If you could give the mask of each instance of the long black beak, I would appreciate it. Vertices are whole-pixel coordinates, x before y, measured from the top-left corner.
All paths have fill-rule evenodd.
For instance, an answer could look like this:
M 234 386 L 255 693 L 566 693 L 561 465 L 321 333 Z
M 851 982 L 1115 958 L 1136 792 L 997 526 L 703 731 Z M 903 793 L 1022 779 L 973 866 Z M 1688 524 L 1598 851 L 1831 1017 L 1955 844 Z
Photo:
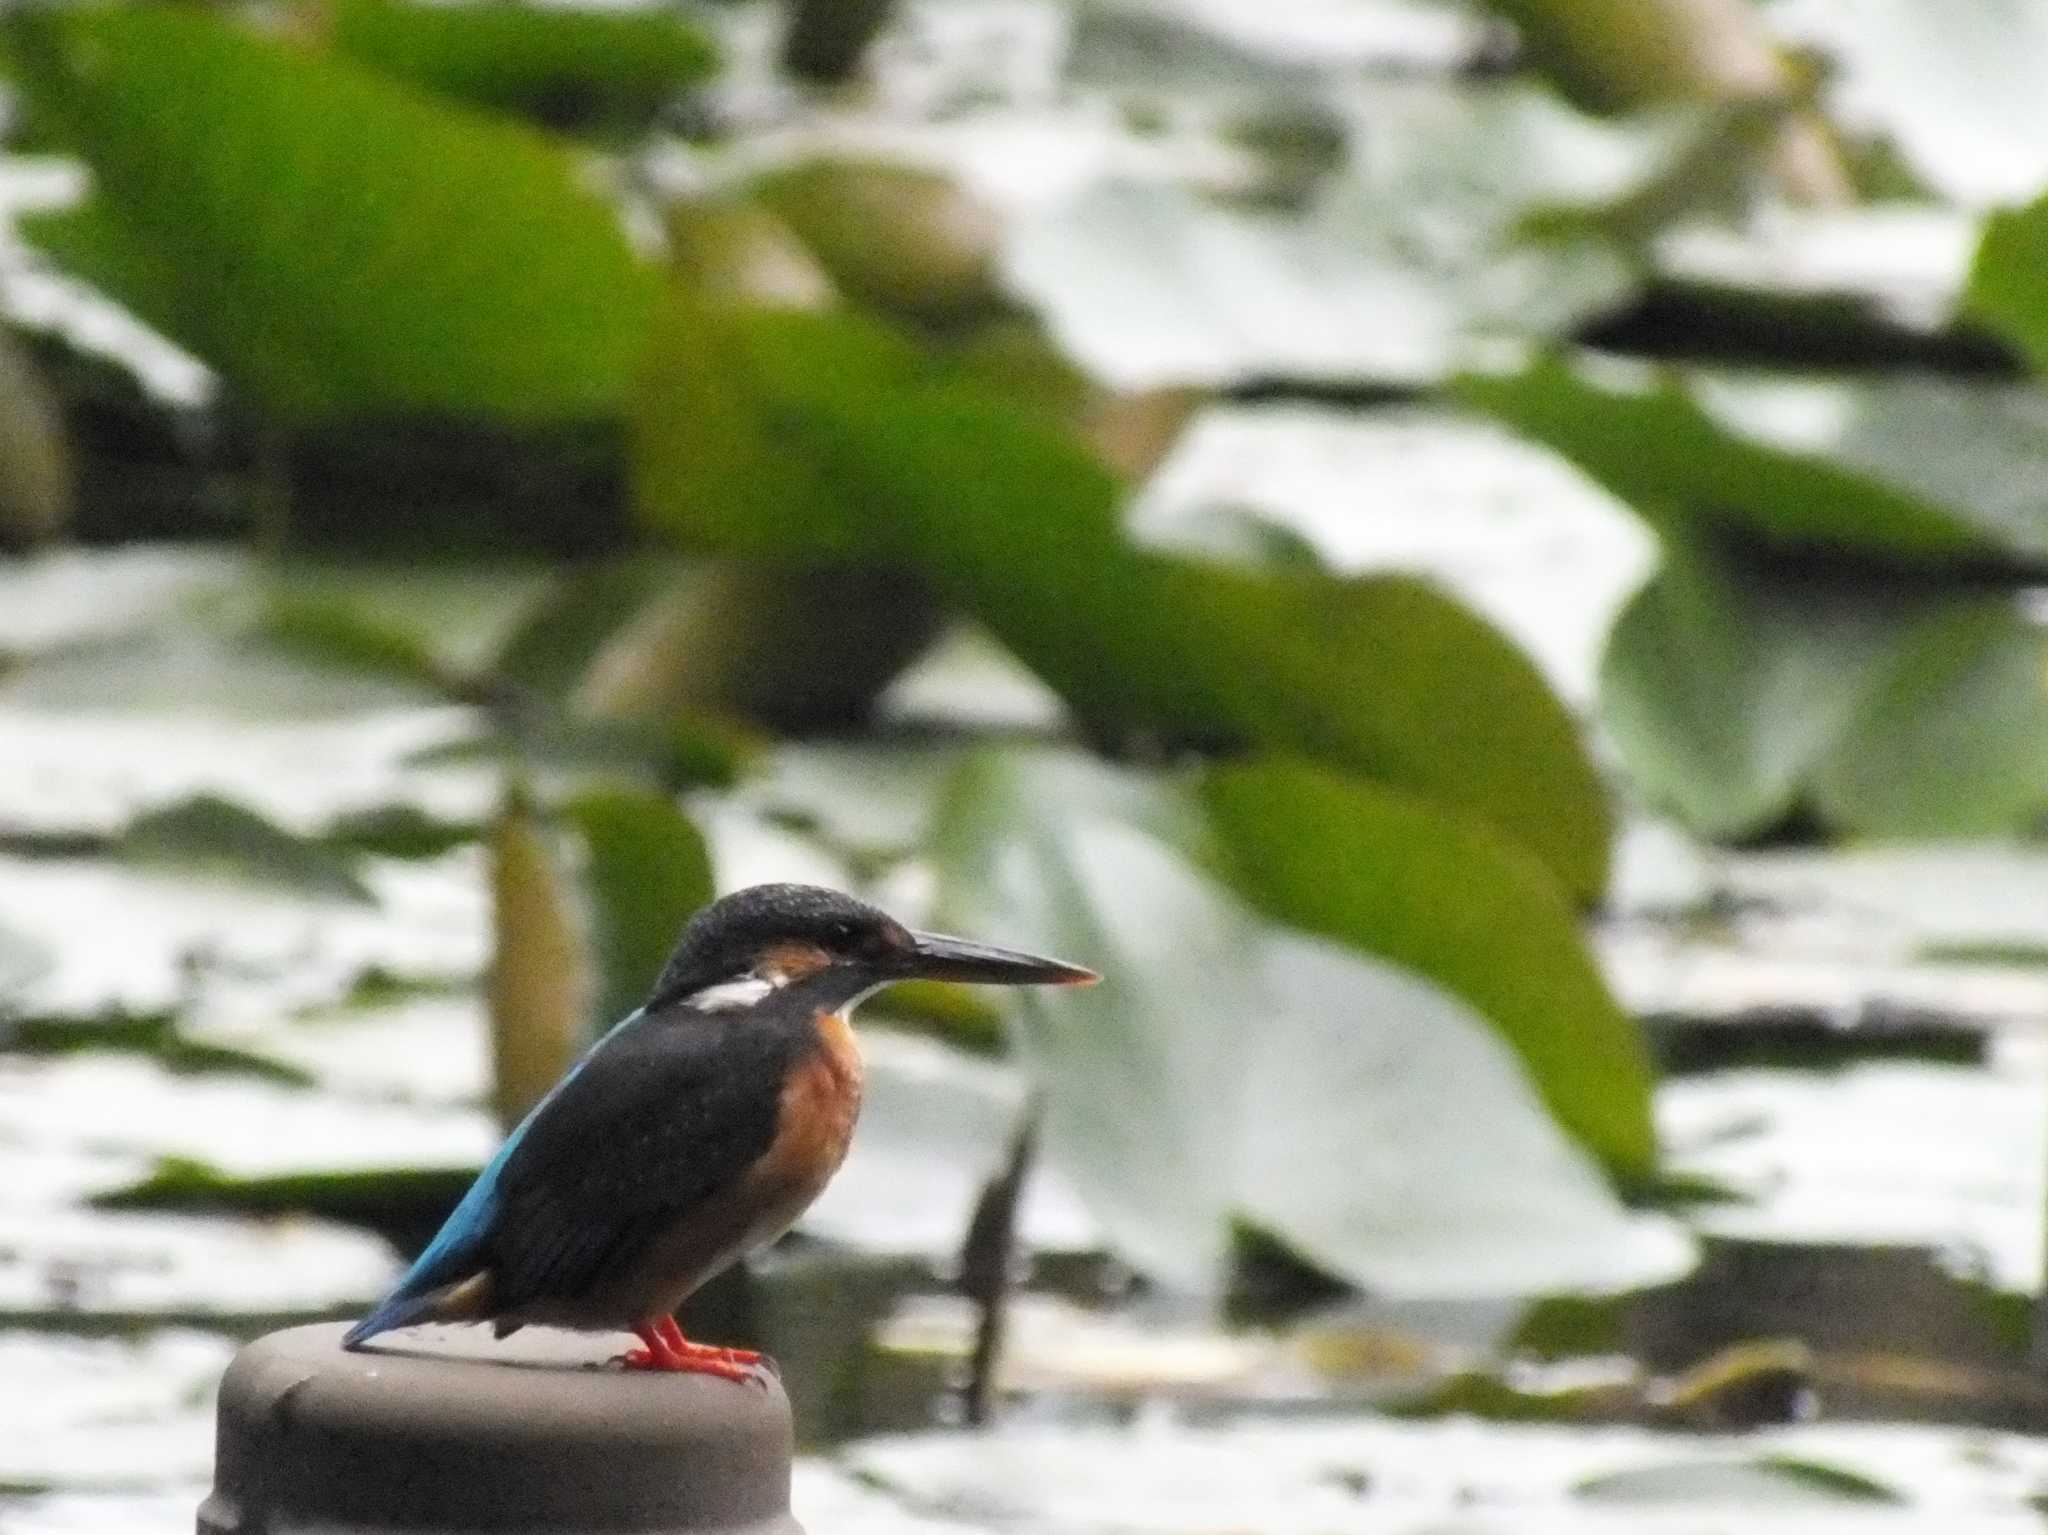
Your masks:
M 957 938 L 920 932 L 912 934 L 914 944 L 908 963 L 909 974 L 915 978 L 970 983 L 1024 985 L 1092 985 L 1100 978 L 1095 972 L 1061 961 Z

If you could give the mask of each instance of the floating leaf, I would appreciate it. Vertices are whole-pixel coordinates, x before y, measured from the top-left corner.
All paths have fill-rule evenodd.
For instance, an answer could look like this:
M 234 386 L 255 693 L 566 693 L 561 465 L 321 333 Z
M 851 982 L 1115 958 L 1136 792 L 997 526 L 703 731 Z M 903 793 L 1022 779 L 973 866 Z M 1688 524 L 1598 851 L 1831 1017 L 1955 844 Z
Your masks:
M 684 86 L 710 75 L 717 59 L 708 38 L 683 17 L 663 9 L 592 11 L 496 0 L 451 4 L 418 3 L 414 0 L 327 0 L 325 36 L 332 48 L 390 75 L 459 98 L 567 128 L 590 126 L 618 133 L 644 127 Z
M 1964 357 L 1985 361 L 1985 338 L 1956 333 L 1956 315 L 1979 234 L 1979 221 L 1952 207 L 1897 201 L 1834 208 L 1774 209 L 1770 218 L 1740 229 L 1702 225 L 1669 232 L 1656 243 L 1658 282 L 1652 307 L 1663 307 L 1674 332 L 1693 321 L 1676 339 L 1685 352 L 1724 354 L 1729 347 L 1797 367 L 1851 366 Z
M 1629 603 L 1615 626 L 1602 668 L 1602 713 L 1641 791 L 1701 830 L 1722 837 L 1754 833 L 1778 822 L 1805 796 L 1832 824 L 1872 835 L 1974 834 L 2023 826 L 2048 800 L 2048 640 L 2014 598 L 1913 588 L 1851 574 L 1776 569 L 1690 537 L 1669 542 L 1664 569 Z
M 4 685 L 12 700 L 52 710 L 132 710 L 186 714 L 209 712 L 252 718 L 294 718 L 431 702 L 467 689 L 518 612 L 543 586 L 545 575 L 535 567 L 514 564 L 397 567 L 374 562 L 235 564 L 154 590 L 147 565 L 132 572 L 148 600 L 114 599 L 113 617 L 85 625 L 71 643 L 46 645 Z M 57 578 L 49 582 L 50 606 L 79 604 L 84 584 Z M 31 579 L 29 628 L 34 638 L 36 583 Z M 49 619 L 61 636 L 75 621 Z
M 299 416 L 399 411 L 492 415 L 521 420 L 609 415 L 618 409 L 640 354 L 654 277 L 630 252 L 617 217 L 565 150 L 528 129 L 428 97 L 356 65 L 310 54 L 203 11 L 154 5 L 19 10 L 8 19 L 5 40 L 17 83 L 39 125 L 79 153 L 95 172 L 96 200 L 80 213 L 35 220 L 35 240 L 274 408 Z
M 1091 722 L 1108 729 L 1144 728 L 1202 742 L 1250 742 L 1294 751 L 1414 790 L 1488 821 L 1535 851 L 1575 895 L 1592 895 L 1604 880 L 1607 834 L 1605 799 L 1568 715 L 1527 660 L 1495 631 L 1425 583 L 1402 577 L 1341 578 L 1312 571 L 1262 572 L 1139 550 L 1122 536 L 1120 484 L 1084 448 L 1058 431 L 962 389 L 917 384 L 917 357 L 871 326 L 828 315 L 673 309 L 662 328 L 659 372 L 643 404 L 641 504 L 649 517 L 678 535 L 797 558 L 853 545 L 923 571 L 941 592 L 963 605 Z M 734 430 L 719 433 L 700 406 L 716 396 Z
M 1426 978 L 1469 1005 L 1512 1046 L 1553 1117 L 1619 1174 L 1640 1181 L 1654 1171 L 1656 1146 L 1650 1114 L 1651 1074 L 1642 1036 L 1614 1000 L 1578 931 L 1576 915 L 1540 866 L 1487 831 L 1398 792 L 1294 763 L 1270 762 L 1215 770 L 1203 783 L 1203 798 L 1235 884 L 1266 914 L 1290 925 L 1322 934 Z
M 525 616 L 556 589 L 556 571 L 541 562 L 522 560 L 415 560 L 408 562 L 307 558 L 280 561 L 258 569 L 267 595 L 277 612 L 344 613 L 366 636 L 382 634 L 394 649 L 417 651 L 431 671 L 442 673 L 486 670 Z
M 312 839 L 295 835 L 245 807 L 213 795 L 202 795 L 138 815 L 115 843 L 118 855 L 143 863 L 169 864 L 285 888 L 308 895 L 368 903 L 375 897 L 343 857 Z
M 1850 732 L 1819 766 L 1813 786 L 1815 804 L 1829 823 L 1880 836 L 1968 836 L 2023 830 L 2048 804 L 2048 633 L 2014 598 L 1960 593 L 1916 616 L 1892 648 L 1882 680 L 1864 700 Z
M 1469 1006 L 1409 971 L 1324 940 L 1268 926 L 1202 873 L 1196 808 L 1146 781 L 1068 759 L 988 754 L 964 769 L 937 844 L 947 921 L 1089 962 L 1106 978 L 1086 993 L 1024 996 L 1019 1044 L 1047 1096 L 1046 1149 L 1108 1230 L 1113 1247 L 1150 1273 L 1182 1285 L 1210 1289 L 1220 1276 L 1234 1220 L 1268 1232 L 1330 1272 L 1397 1294 L 1513 1294 L 1561 1287 L 1621 1287 L 1683 1266 L 1687 1243 L 1662 1221 L 1632 1219 L 1618 1206 L 1594 1163 L 1549 1118 L 1515 1055 Z
M 597 1018 L 606 1022 L 619 1019 L 646 1000 L 686 919 L 716 894 L 710 860 L 700 833 L 670 796 L 622 789 L 593 789 L 574 798 L 563 809 L 583 837 L 586 852 L 585 879 L 592 905 L 595 960 L 601 983 Z
M 1586 1479 L 1573 1489 L 1579 1497 L 1595 1502 L 1633 1505 L 1678 1505 L 1690 1511 L 1721 1506 L 1782 1508 L 1903 1503 L 1897 1491 L 1859 1472 L 1780 1454 L 1740 1459 L 1697 1459 L 1639 1466 Z
M 272 1056 L 192 1038 L 180 1030 L 176 1017 L 164 1012 L 129 1014 L 117 1012 L 91 1019 L 34 1017 L 9 1024 L 0 1035 L 8 1052 L 19 1056 L 58 1055 L 74 1052 L 124 1052 L 147 1056 L 178 1075 L 212 1074 L 249 1077 L 300 1088 L 315 1085 L 311 1073 Z
M 1776 544 L 1867 553 L 1920 566 L 1952 565 L 2002 556 L 2031 562 L 2048 556 L 2048 493 L 2041 489 L 2039 467 L 2048 460 L 2048 397 L 2029 389 L 1908 376 L 1844 381 L 1583 367 L 1546 359 L 1517 375 L 1467 376 L 1456 385 L 1461 396 L 1563 454 L 1655 522 L 1702 518 L 1760 535 Z
M 476 822 L 445 819 L 415 805 L 395 804 L 344 812 L 334 817 L 323 830 L 320 839 L 324 845 L 345 852 L 367 852 L 394 859 L 431 859 L 480 838 L 481 828 Z
M 1994 212 L 1986 222 L 1963 298 L 1963 310 L 2016 345 L 2038 374 L 2048 374 L 2048 204 L 2048 202 L 2047 194 L 2025 207 Z M 2040 12 L 2044 47 L 2048 49 L 2048 9 Z M 2044 163 L 2048 161 L 2048 133 L 2041 140 Z
M 52 715 L 132 712 L 192 718 L 211 717 L 253 722 L 331 718 L 417 705 L 434 699 L 414 682 L 395 681 L 391 673 L 314 661 L 260 635 L 217 624 L 172 621 L 159 626 L 52 649 L 0 676 L 0 701 Z
M 0 656 L 32 656 L 52 649 L 142 629 L 218 599 L 248 578 L 252 567 L 246 558 L 223 547 L 155 544 L 93 549 L 58 548 L 0 564 Z
M 1664 567 L 1625 607 L 1612 630 L 1601 670 L 1601 712 L 1639 788 L 1653 804 L 1674 808 L 1689 825 L 1715 836 L 1737 836 L 1772 824 L 1789 812 L 1813 763 L 1843 734 L 1873 679 L 1893 629 L 1857 583 L 1804 582 L 1742 565 L 1697 539 L 1668 541 Z
M 1122 388 L 1280 376 L 1422 382 L 1443 376 L 1475 338 L 1553 336 L 1628 299 L 1639 279 L 1627 245 L 1585 218 L 1536 231 L 1533 215 L 1567 209 L 1588 213 L 1640 202 L 1676 170 L 1708 122 L 1607 123 L 1576 113 L 1542 90 L 1519 83 L 1472 88 L 1429 81 L 1385 81 L 1354 100 L 1350 158 L 1304 215 L 1224 206 L 1172 187 L 1114 183 L 1092 187 L 1072 203 L 1024 227 L 1006 252 L 1007 275 L 1075 358 Z
M 118 1210 L 151 1210 L 186 1213 L 227 1212 L 272 1217 L 307 1213 L 378 1230 L 405 1249 L 415 1251 L 424 1246 L 476 1176 L 475 1167 L 448 1169 L 376 1168 L 340 1171 L 315 1171 L 249 1176 L 232 1174 L 186 1158 L 164 1158 L 147 1179 L 94 1197 L 95 1208 Z
M 444 691 L 452 681 L 417 633 L 405 627 L 376 621 L 342 598 L 274 597 L 259 621 L 256 631 L 277 642 L 282 649 L 314 662 L 385 677 L 432 691 Z

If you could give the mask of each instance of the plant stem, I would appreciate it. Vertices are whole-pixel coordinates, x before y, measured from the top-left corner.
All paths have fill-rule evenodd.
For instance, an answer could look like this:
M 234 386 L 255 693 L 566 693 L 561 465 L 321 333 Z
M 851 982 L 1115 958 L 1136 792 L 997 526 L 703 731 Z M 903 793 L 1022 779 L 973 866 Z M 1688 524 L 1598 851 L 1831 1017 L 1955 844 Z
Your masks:
M 1017 1224 L 1022 1195 L 1035 1154 L 1041 1114 L 1040 1102 L 1035 1095 L 1027 1101 L 1014 1131 L 1004 1167 L 982 1188 L 963 1243 L 958 1288 L 981 1309 L 962 1399 L 964 1420 L 973 1427 L 985 1426 L 991 1419 L 995 1373 L 1003 1342 L 1017 1248 Z

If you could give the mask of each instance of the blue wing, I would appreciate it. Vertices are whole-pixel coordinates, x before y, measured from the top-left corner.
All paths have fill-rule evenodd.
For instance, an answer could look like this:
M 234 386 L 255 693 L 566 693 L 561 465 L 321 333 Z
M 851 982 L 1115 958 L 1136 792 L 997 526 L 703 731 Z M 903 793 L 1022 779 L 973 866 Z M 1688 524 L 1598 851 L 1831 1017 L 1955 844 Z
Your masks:
M 638 1009 L 609 1030 L 529 1112 L 512 1131 L 428 1245 L 383 1301 L 344 1335 L 341 1346 L 352 1349 L 382 1333 L 432 1318 L 441 1290 L 479 1271 L 501 1209 L 500 1184 L 505 1167 L 539 1115 L 571 1082 L 606 1041 L 643 1015 Z

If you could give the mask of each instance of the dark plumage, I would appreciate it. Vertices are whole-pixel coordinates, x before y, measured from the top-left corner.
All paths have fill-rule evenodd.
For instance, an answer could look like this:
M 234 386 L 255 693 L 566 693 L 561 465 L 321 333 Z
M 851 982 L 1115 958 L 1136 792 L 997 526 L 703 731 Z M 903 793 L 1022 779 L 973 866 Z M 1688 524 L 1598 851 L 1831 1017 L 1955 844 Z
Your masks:
M 771 884 L 742 891 L 706 907 L 686 927 L 647 1004 L 612 1029 L 520 1123 L 392 1294 L 344 1338 L 351 1349 L 388 1330 L 427 1320 L 491 1320 L 501 1335 L 532 1322 L 637 1331 L 646 1345 L 629 1363 L 740 1376 L 754 1356 L 685 1343 L 669 1316 L 688 1293 L 751 1248 L 780 1234 L 822 1189 L 843 1158 L 860 1102 L 860 1062 L 843 1014 L 865 994 L 893 980 L 919 976 L 1009 983 L 1072 983 L 1094 979 L 1088 972 L 1053 961 L 907 930 L 879 910 L 834 891 Z

